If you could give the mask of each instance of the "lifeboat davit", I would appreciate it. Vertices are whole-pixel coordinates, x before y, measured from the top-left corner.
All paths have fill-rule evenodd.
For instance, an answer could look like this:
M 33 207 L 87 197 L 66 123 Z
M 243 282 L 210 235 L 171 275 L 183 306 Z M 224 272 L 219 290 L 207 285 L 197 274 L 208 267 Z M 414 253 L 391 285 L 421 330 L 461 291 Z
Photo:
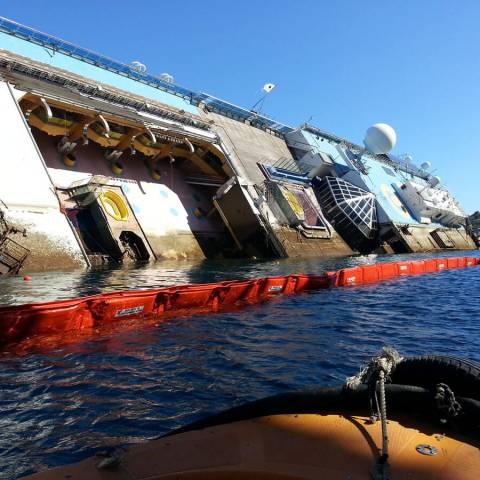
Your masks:
M 375 359 L 357 376 L 347 380 L 346 385 L 277 395 L 242 405 L 204 419 L 144 444 L 125 449 L 109 449 L 74 465 L 56 468 L 27 478 L 39 480 L 116 479 L 236 479 L 375 479 L 458 480 L 477 479 L 480 471 L 480 364 L 456 358 L 427 356 L 401 359 L 394 350 L 385 349 L 383 354 Z

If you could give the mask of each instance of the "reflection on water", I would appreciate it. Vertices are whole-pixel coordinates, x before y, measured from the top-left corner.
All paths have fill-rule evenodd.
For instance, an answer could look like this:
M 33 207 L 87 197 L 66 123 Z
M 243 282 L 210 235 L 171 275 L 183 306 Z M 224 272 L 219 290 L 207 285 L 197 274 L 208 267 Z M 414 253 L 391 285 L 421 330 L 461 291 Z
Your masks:
M 20 355 L 8 350 L 1 352 L 0 387 L 0 478 L 12 478 L 51 466 L 77 461 L 106 446 L 142 441 L 199 418 L 203 415 L 249 400 L 291 389 L 342 382 L 345 376 L 353 374 L 364 361 L 386 344 L 394 345 L 404 354 L 440 353 L 465 356 L 480 361 L 480 330 L 478 326 L 480 269 L 469 268 L 395 279 L 383 283 L 343 289 L 324 290 L 274 299 L 262 305 L 249 306 L 237 311 L 195 315 L 172 319 L 162 324 L 150 322 L 103 330 L 73 343 L 56 343 L 41 351 L 33 349 Z M 136 269 L 121 268 L 57 274 L 36 274 L 30 284 L 17 279 L 0 280 L 1 303 L 17 303 L 78 296 L 124 288 L 142 288 L 298 272 L 317 273 L 347 265 L 378 260 L 373 257 L 353 257 L 334 261 L 296 260 L 265 262 L 212 262 L 159 264 Z

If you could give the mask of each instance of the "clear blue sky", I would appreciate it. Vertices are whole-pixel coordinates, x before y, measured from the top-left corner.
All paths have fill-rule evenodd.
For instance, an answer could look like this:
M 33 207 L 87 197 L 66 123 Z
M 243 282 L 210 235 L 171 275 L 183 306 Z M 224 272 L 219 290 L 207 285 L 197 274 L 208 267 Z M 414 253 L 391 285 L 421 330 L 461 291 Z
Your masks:
M 469 213 L 480 208 L 480 199 L 477 193 L 480 185 L 480 1 L 476 0 L 347 0 L 343 1 L 309 0 L 242 0 L 124 1 L 93 1 L 69 2 L 53 0 L 41 1 L 3 2 L 1 15 L 128 63 L 134 60 L 141 60 L 153 74 L 168 72 L 174 75 L 176 82 L 192 89 L 209 93 L 248 108 L 254 104 L 264 83 L 270 82 L 278 84 L 265 103 L 265 113 L 294 127 L 313 116 L 312 122 L 318 127 L 361 143 L 365 129 L 374 122 L 387 122 L 396 129 L 398 138 L 396 154 L 410 153 L 417 164 L 428 160 Z

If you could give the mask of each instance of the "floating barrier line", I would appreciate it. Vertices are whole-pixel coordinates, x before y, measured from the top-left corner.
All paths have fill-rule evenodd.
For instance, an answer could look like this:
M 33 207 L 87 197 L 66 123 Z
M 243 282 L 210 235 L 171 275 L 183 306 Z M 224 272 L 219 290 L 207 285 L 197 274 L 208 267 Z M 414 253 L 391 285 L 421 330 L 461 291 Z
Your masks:
M 175 286 L 155 289 L 115 292 L 58 301 L 11 306 L 0 307 L 0 344 L 15 342 L 37 335 L 51 334 L 95 328 L 100 325 L 124 320 L 169 317 L 177 313 L 182 314 L 217 310 L 245 304 L 257 303 L 273 296 L 300 293 L 305 291 L 372 283 L 401 276 L 435 272 L 447 269 L 476 266 L 480 264 L 480 257 L 449 257 L 431 259 L 382 263 L 346 268 L 321 275 L 294 274 L 245 280 Z

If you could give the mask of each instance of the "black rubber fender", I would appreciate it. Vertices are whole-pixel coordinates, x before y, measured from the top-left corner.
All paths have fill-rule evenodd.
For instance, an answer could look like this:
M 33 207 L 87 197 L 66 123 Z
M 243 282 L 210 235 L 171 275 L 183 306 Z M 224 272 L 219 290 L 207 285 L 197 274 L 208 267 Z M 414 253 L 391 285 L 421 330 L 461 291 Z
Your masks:
M 431 355 L 426 356 L 421 356 L 407 357 L 397 364 L 395 371 L 391 375 L 391 382 L 398 385 L 410 385 L 424 388 L 435 392 L 436 385 L 440 383 L 447 384 L 453 391 L 456 396 L 466 397 L 480 401 L 480 364 L 474 361 L 451 356 Z
M 446 384 L 452 389 L 461 408 L 461 413 L 452 425 L 455 431 L 464 433 L 468 432 L 476 439 L 480 439 L 480 364 L 470 360 L 448 356 L 429 355 L 425 356 L 407 357 L 400 361 L 391 376 L 391 383 L 385 385 L 388 417 L 393 419 L 418 416 L 438 428 L 447 429 L 437 409 L 435 394 L 437 384 L 442 383 Z M 349 389 L 344 386 L 328 387 L 279 394 L 243 404 L 206 417 L 190 424 L 172 431 L 163 436 L 168 436 L 229 423 L 271 415 L 313 413 L 322 414 L 362 415 L 367 416 L 371 414 L 369 400 L 370 394 L 368 385 L 361 385 L 353 390 Z
M 324 414 L 359 415 L 370 416 L 368 385 L 361 385 L 354 390 L 349 390 L 343 386 L 322 388 L 284 393 L 275 395 L 243 404 L 206 417 L 168 433 L 162 436 L 167 436 L 265 416 L 284 414 L 301 414 L 305 413 Z M 405 385 L 385 384 L 388 418 L 395 419 L 400 415 L 401 417 L 416 415 L 445 429 L 445 425 L 438 423 L 440 419 L 436 409 L 433 395 L 431 391 L 421 387 Z M 480 422 L 480 401 L 469 398 L 457 397 L 463 409 L 463 413 L 458 420 L 462 430 L 466 428 L 474 428 L 475 434 L 480 433 L 478 429 Z

